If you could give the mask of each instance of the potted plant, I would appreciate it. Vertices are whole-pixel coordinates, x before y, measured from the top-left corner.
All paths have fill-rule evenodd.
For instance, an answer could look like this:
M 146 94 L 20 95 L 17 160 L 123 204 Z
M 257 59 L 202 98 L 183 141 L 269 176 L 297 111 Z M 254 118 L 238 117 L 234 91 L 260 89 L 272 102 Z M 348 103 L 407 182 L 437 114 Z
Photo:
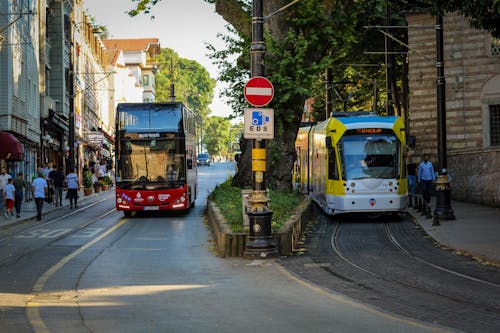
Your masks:
M 83 179 L 84 195 L 87 196 L 91 194 L 93 185 L 92 182 L 92 177 L 91 172 L 87 170 L 88 171 L 84 171 L 83 175 Z

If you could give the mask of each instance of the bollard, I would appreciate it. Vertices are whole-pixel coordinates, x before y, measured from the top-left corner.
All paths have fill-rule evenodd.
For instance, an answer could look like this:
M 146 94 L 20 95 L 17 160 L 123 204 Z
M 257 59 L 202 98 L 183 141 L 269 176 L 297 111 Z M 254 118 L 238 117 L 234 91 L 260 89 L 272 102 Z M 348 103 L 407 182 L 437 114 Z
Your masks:
M 419 197 L 416 198 L 416 202 L 415 209 L 418 211 L 416 212 L 420 212 L 422 208 L 422 205 L 421 198 Z
M 409 198 L 408 207 L 413 207 L 413 196 L 411 195 L 409 195 Z
M 439 216 L 437 212 L 435 210 L 433 217 L 432 226 L 440 226 L 439 220 Z

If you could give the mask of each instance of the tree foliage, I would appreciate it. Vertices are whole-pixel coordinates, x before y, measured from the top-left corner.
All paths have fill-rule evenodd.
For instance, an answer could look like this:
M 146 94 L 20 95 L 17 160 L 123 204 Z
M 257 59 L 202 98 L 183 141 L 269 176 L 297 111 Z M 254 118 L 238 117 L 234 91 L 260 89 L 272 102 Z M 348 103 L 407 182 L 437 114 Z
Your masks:
M 196 61 L 182 58 L 172 49 L 163 48 L 159 57 L 160 72 L 156 75 L 156 101 L 161 102 L 167 102 L 171 100 L 171 84 L 174 84 L 175 101 L 183 102 L 191 109 L 197 112 L 200 117 L 206 118 L 210 112 L 209 105 L 213 98 L 213 92 L 216 84 L 215 80 L 211 78 L 207 70 Z
M 379 100 L 374 98 L 386 80 L 384 55 L 365 53 L 371 51 L 384 52 L 384 34 L 375 26 L 406 26 L 404 13 L 416 10 L 458 12 L 470 19 L 472 25 L 490 31 L 495 37 L 500 37 L 500 9 L 499 0 L 476 0 L 470 1 L 446 0 L 423 0 L 410 2 L 403 0 L 367 0 L 363 1 L 349 0 L 301 0 L 285 10 L 265 21 L 266 69 L 265 75 L 272 81 L 275 88 L 275 97 L 269 106 L 275 110 L 275 139 L 267 141 L 269 163 L 266 182 L 273 188 L 282 189 L 291 188 L 291 172 L 295 156 L 294 145 L 295 137 L 301 118 L 304 102 L 308 97 L 314 97 L 318 121 L 327 117 L 325 110 L 325 73 L 329 68 L 333 72 L 335 93 L 334 110 L 343 110 L 346 106 L 349 110 L 366 109 L 383 110 L 386 98 L 382 93 Z M 229 23 L 233 34 L 223 36 L 227 46 L 225 50 L 211 49 L 213 58 L 217 59 L 222 73 L 219 79 L 230 83 L 231 87 L 225 94 L 230 98 L 233 111 L 239 116 L 247 106 L 243 97 L 243 87 L 249 76 L 251 29 L 251 0 L 204 0 L 215 4 L 216 11 Z M 234 178 L 235 185 L 248 186 L 251 182 L 250 154 L 251 150 L 248 142 L 241 144 L 243 156 L 240 160 L 237 174 Z M 399 94 L 404 81 L 403 57 L 393 56 L 394 70 L 392 75 L 394 98 L 397 112 L 401 112 L 401 98 Z M 394 51 L 406 51 L 404 45 L 407 39 L 405 29 L 395 29 L 390 31 L 394 39 L 402 42 L 393 42 Z M 286 0 L 264 0 L 264 17 L 291 2 Z M 239 55 L 236 65 L 230 61 L 232 55 Z M 141 0 L 142 5 L 150 5 L 156 1 Z

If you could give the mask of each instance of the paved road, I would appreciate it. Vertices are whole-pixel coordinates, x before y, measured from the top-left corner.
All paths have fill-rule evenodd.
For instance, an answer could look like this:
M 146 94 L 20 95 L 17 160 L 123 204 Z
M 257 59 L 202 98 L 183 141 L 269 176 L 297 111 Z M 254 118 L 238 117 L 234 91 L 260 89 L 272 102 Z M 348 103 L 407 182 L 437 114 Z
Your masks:
M 113 210 L 112 192 L 107 200 L 82 203 L 82 210 L 72 211 L 67 207 L 44 216 L 43 225 L 31 221 L 1 231 L 4 241 L 0 242 L 0 326 L 2 332 L 253 332 L 441 332 L 449 330 L 429 324 L 390 314 L 374 307 L 364 305 L 334 292 L 326 291 L 294 277 L 273 260 L 221 259 L 212 254 L 210 231 L 203 221 L 207 193 L 235 171 L 230 164 L 216 164 L 199 169 L 200 189 L 196 207 L 187 215 L 168 214 L 160 216 L 146 215 L 135 218 L 124 218 L 122 214 Z

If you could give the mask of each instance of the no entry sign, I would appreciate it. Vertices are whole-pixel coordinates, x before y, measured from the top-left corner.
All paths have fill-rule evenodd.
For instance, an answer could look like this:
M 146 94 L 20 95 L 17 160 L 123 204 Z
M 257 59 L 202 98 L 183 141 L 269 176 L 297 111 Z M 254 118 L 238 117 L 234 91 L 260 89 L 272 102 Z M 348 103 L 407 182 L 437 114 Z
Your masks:
M 272 99 L 274 95 L 274 88 L 271 82 L 267 78 L 259 76 L 257 76 L 250 79 L 246 84 L 244 90 L 244 95 L 246 99 L 252 106 L 257 107 L 261 107 L 267 105 Z

